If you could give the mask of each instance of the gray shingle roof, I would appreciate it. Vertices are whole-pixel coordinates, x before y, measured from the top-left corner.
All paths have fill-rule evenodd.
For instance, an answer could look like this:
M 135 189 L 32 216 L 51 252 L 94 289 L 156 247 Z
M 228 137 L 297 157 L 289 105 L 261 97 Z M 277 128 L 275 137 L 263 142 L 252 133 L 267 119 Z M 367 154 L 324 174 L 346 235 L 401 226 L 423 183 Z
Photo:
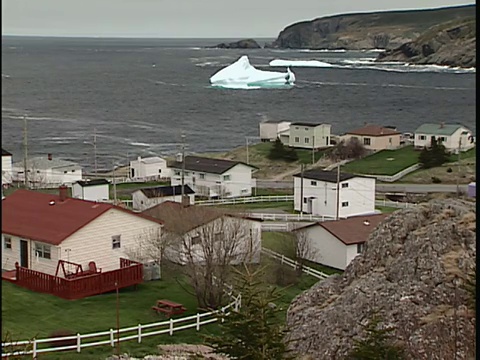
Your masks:
M 157 187 L 140 189 L 143 193 L 143 194 L 149 198 L 164 197 L 166 196 L 181 195 L 181 185 L 177 185 L 175 186 L 161 186 Z M 196 193 L 187 185 L 185 185 L 185 194 L 187 195 Z
M 303 177 L 306 179 L 318 180 L 321 181 L 335 183 L 337 182 L 337 171 L 326 171 L 318 169 L 313 169 L 311 170 L 304 171 Z M 340 173 L 340 181 L 348 180 L 355 177 L 363 177 L 348 173 Z M 301 173 L 296 173 L 298 174 L 292 175 L 295 177 L 301 177 Z
M 110 182 L 106 179 L 95 179 L 91 180 L 81 180 L 77 181 L 78 184 L 83 187 L 93 186 L 100 185 L 109 184 Z
M 242 164 L 251 168 L 256 169 L 256 167 L 242 162 L 220 159 L 202 157 L 194 156 L 185 156 L 185 169 L 189 171 L 194 171 L 217 174 L 222 174 L 238 164 Z M 175 161 L 169 166 L 177 169 L 182 169 L 182 163 Z
M 9 156 L 13 155 L 11 153 L 7 151 L 2 148 L 2 156 Z

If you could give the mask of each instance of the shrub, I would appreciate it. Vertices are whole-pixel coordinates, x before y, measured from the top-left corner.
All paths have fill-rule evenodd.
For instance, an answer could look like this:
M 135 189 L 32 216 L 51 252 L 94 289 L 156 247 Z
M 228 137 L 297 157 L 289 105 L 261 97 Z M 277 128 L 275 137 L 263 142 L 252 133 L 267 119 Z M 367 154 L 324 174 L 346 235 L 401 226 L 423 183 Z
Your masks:
M 448 167 L 446 171 L 448 172 L 446 173 L 451 173 L 452 172 L 452 168 L 450 167 L 449 168 Z
M 65 339 L 67 340 L 62 340 L 52 341 L 48 344 L 52 347 L 59 347 L 76 345 L 78 340 L 74 339 Z M 65 329 L 59 329 L 54 331 L 49 334 L 49 338 L 66 337 L 75 335 L 75 333 L 69 330 Z
M 433 176 L 432 178 L 431 176 L 432 183 L 437 184 L 442 182 L 441 179 L 440 179 L 437 177 Z

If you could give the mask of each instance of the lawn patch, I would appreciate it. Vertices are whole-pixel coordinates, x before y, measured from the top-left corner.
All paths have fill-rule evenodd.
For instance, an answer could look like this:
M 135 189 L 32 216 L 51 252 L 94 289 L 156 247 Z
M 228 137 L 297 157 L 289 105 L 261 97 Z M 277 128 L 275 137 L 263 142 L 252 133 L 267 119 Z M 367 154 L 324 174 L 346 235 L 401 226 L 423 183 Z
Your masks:
M 341 168 L 345 171 L 356 174 L 375 175 L 393 175 L 405 169 L 418 163 L 419 151 L 414 150 L 413 146 L 407 146 L 402 148 L 394 150 L 383 150 L 375 153 L 362 159 L 356 160 L 348 163 Z

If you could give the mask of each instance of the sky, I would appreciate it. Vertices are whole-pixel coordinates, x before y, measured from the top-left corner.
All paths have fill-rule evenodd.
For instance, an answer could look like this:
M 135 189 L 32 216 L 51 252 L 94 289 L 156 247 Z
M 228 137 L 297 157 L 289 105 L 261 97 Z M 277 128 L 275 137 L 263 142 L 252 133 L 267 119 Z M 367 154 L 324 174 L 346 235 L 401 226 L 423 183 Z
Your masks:
M 431 8 L 475 3 L 462 0 L 337 0 L 333 1 L 323 0 L 296 0 L 292 1 L 272 0 L 243 0 L 239 1 L 219 0 L 2 0 L 2 35 L 69 36 L 102 37 L 149 37 L 172 38 L 259 38 L 264 37 L 275 38 L 282 29 L 295 22 L 344 13 L 423 8 Z

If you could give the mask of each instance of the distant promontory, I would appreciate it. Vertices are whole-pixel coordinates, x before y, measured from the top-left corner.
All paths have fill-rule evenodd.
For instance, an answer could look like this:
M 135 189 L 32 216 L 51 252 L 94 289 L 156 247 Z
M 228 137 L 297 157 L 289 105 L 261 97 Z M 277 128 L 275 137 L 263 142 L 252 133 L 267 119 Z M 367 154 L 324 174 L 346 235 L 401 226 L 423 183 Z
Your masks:
M 211 47 L 211 48 L 232 49 L 258 49 L 262 47 L 253 39 L 244 39 L 235 42 L 225 43 L 221 43 Z

